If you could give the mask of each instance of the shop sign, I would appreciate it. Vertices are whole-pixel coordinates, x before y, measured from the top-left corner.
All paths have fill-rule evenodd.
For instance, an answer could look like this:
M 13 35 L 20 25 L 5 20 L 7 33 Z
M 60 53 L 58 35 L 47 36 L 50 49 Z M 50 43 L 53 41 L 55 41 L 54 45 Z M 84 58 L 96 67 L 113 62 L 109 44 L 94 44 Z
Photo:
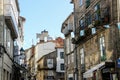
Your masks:
M 120 68 L 120 58 L 118 59 L 117 60 L 117 67 Z

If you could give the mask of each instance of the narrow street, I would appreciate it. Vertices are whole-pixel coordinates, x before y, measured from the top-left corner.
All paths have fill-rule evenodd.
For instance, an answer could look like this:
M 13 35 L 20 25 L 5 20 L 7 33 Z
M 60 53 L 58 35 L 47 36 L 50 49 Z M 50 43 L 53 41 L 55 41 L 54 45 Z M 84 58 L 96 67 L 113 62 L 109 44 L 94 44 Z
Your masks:
M 62 0 L 51 0 L 53 1 L 45 0 L 35 0 L 37 1 L 29 0 L 0 0 L 0 80 L 120 80 L 120 0 L 68 0 L 70 1 Z

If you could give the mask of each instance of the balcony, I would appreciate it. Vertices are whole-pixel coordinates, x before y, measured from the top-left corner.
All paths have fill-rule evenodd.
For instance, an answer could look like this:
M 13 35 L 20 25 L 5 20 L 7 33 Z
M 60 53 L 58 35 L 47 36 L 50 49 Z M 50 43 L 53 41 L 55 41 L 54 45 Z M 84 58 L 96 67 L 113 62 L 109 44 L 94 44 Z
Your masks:
M 4 12 L 5 20 L 6 24 L 12 32 L 12 35 L 14 39 L 18 37 L 18 32 L 17 25 L 18 27 L 17 22 L 17 17 L 15 17 L 15 13 L 11 4 L 6 4 L 4 7 Z
M 69 33 L 73 31 L 73 24 L 69 23 L 71 24 L 66 24 L 65 28 L 63 29 L 63 33 L 64 35 L 68 35 Z

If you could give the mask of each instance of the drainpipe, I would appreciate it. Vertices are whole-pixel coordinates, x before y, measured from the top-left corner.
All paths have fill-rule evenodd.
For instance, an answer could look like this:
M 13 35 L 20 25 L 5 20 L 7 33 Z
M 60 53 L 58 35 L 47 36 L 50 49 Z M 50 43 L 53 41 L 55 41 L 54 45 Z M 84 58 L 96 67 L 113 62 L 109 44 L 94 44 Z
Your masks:
M 77 45 L 75 41 L 75 47 L 74 47 L 74 63 L 75 63 L 75 66 L 74 66 L 74 80 L 78 80 L 78 61 L 77 61 Z M 75 38 L 76 38 L 77 33 L 76 33 L 76 27 L 77 27 L 76 24 L 77 23 L 77 12 L 76 12 L 76 6 L 75 6 L 75 2 L 74 2 L 74 28 L 75 28 L 75 33 L 74 34 L 75 34 Z M 76 39 L 75 39 L 76 40 Z
M 74 80 L 78 80 L 78 66 L 77 53 L 77 45 L 75 43 L 74 54 L 74 61 L 75 65 L 74 68 Z

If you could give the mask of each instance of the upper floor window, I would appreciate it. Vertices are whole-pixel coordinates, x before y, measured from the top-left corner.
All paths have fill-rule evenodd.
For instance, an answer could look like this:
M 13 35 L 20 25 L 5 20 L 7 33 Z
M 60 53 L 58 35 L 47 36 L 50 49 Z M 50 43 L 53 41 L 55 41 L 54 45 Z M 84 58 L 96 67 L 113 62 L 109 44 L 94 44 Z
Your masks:
M 83 0 L 79 0 L 79 5 L 82 6 L 83 4 Z
M 92 23 L 92 18 L 90 13 L 89 11 L 86 15 L 85 20 L 86 26 L 87 26 Z
M 74 62 L 74 53 L 72 53 L 71 56 L 71 62 Z
M 79 23 L 80 29 L 84 29 L 85 27 L 85 19 L 84 18 L 80 20 Z
M 47 67 L 49 68 L 53 68 L 53 59 L 47 59 Z
M 64 64 L 61 64 L 60 66 L 61 70 L 66 70 L 64 68 Z
M 63 59 L 64 59 L 64 52 L 60 52 L 60 58 Z
M 66 39 L 66 53 L 69 54 L 70 52 L 70 37 Z
M 94 8 L 93 20 L 95 21 L 95 25 L 99 25 L 100 23 L 100 19 L 101 21 L 100 16 L 100 4 L 97 4 Z
M 86 7 L 87 9 L 90 5 L 90 0 L 86 0 Z

